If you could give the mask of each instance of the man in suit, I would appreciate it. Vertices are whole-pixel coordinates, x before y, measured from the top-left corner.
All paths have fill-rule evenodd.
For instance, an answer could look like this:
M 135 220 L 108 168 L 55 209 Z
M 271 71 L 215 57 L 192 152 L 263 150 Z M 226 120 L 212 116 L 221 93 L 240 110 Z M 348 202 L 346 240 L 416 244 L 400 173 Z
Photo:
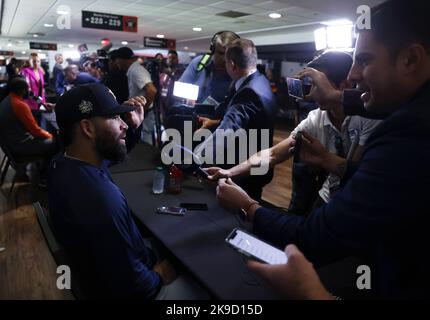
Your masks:
M 213 159 L 216 164 L 225 168 L 231 167 L 241 162 L 242 157 L 272 146 L 273 142 L 273 121 L 277 108 L 276 101 L 267 78 L 256 70 L 257 60 L 257 52 L 254 43 L 250 40 L 241 38 L 233 41 L 227 48 L 225 56 L 227 72 L 233 81 L 232 91 L 227 99 L 219 108 L 226 108 L 217 112 L 224 114 L 219 125 L 211 137 L 196 149 L 199 153 L 204 147 L 206 151 L 213 150 Z M 273 178 L 273 172 L 269 170 L 268 174 L 241 178 L 239 183 L 248 193 L 254 195 L 256 199 L 260 199 L 263 186 Z M 237 137 L 241 132 L 246 134 L 248 143 L 244 149 L 240 138 L 228 139 L 226 145 L 223 133 L 233 132 Z M 250 150 L 249 145 L 253 145 L 255 149 Z M 251 131 L 257 132 L 255 137 Z M 212 144 L 212 148 L 207 147 Z M 231 157 L 233 152 L 235 156 Z

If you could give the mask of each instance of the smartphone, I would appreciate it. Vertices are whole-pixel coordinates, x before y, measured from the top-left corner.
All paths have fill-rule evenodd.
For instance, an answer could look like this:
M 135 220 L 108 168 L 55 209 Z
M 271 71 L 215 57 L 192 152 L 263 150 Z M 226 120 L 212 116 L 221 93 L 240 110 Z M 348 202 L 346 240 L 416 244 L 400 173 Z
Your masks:
M 244 230 L 239 228 L 235 228 L 225 240 L 227 244 L 239 252 L 250 258 L 256 259 L 261 262 L 274 265 L 275 264 L 283 264 L 287 263 L 287 256 L 284 252 L 261 240 Z
M 288 94 L 293 97 L 298 99 L 302 99 L 304 98 L 303 91 L 302 82 L 300 79 L 292 78 L 287 77 Z
M 188 210 L 182 207 L 169 207 L 161 206 L 163 207 L 159 207 L 156 209 L 156 213 L 161 214 L 166 214 L 184 216 L 186 213 L 187 211 Z
M 190 210 L 207 211 L 208 209 L 208 208 L 207 204 L 203 203 L 182 203 L 181 202 L 180 207 Z

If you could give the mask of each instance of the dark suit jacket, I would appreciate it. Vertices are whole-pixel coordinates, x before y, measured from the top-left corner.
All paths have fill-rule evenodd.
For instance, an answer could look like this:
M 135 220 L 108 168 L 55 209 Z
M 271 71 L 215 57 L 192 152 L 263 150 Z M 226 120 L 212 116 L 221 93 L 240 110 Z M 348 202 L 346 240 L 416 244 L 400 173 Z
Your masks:
M 226 130 L 231 129 L 235 131 L 243 129 L 247 132 L 248 140 L 250 136 L 249 133 L 251 129 L 257 129 L 257 146 L 256 150 L 248 150 L 248 157 L 262 149 L 261 144 L 261 129 L 267 129 L 269 133 L 269 146 L 273 145 L 274 118 L 277 110 L 276 100 L 272 92 L 270 84 L 266 77 L 257 71 L 251 75 L 248 76 L 239 88 L 225 105 L 226 106 L 225 113 L 217 130 L 221 129 Z M 274 172 L 270 171 L 268 175 L 262 176 L 252 176 L 247 178 L 243 178 L 245 182 L 242 184 L 252 196 L 258 197 L 258 193 L 262 191 L 252 191 L 249 186 L 255 186 L 260 189 L 271 180 Z M 241 162 L 238 156 L 240 144 L 236 142 L 235 146 L 236 152 L 235 164 L 220 165 L 223 167 L 231 167 Z M 225 154 L 229 154 L 226 150 Z

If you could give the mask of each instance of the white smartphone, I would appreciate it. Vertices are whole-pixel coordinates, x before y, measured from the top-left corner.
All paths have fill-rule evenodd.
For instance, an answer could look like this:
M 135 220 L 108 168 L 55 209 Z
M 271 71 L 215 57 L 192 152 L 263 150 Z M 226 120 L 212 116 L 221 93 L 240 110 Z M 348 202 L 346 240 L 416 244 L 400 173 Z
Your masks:
M 253 235 L 239 228 L 235 228 L 225 240 L 231 247 L 248 257 L 255 259 L 261 262 L 274 265 L 277 264 L 283 264 L 287 263 L 287 258 L 286 253 L 282 251 L 263 241 L 257 238 Z

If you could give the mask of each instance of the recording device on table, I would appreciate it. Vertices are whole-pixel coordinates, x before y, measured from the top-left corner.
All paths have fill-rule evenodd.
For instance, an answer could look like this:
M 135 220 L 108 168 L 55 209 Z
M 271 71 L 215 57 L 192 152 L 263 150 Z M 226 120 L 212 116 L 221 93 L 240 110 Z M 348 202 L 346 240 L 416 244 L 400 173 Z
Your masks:
M 300 100 L 304 99 L 305 96 L 309 94 L 312 86 L 312 79 L 309 77 L 305 77 L 302 82 L 302 80 L 294 78 L 291 78 L 287 77 L 287 80 L 288 92 L 290 96 Z
M 179 207 L 184 208 L 191 211 L 207 211 L 208 209 L 208 208 L 207 204 L 203 203 L 180 203 Z
M 247 257 L 254 259 L 261 262 L 274 265 L 279 264 L 283 264 L 287 263 L 287 256 L 284 252 L 261 240 L 244 230 L 239 228 L 235 228 L 225 240 L 229 246 L 236 250 Z
M 188 210 L 182 207 L 174 207 L 176 206 L 169 207 L 165 206 L 161 206 L 156 209 L 156 213 L 161 214 L 167 214 L 171 215 L 184 216 L 186 213 L 187 211 Z

